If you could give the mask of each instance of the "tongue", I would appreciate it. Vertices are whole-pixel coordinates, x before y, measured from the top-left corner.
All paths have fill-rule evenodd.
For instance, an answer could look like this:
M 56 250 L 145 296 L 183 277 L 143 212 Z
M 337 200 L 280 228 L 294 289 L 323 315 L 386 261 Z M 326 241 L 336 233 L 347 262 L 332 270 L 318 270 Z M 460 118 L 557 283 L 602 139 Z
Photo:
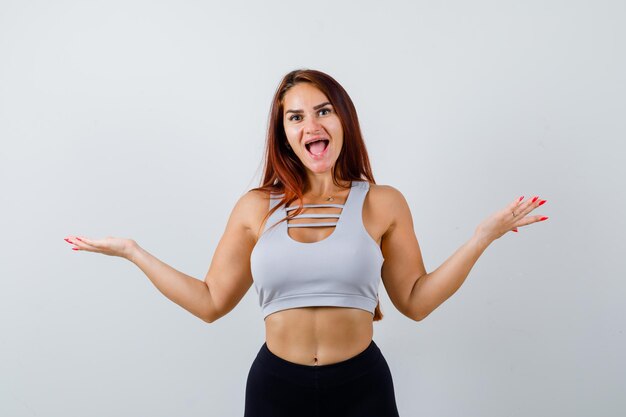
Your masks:
M 326 142 L 321 140 L 311 144 L 309 148 L 311 153 L 317 155 L 321 154 L 324 150 L 326 147 Z

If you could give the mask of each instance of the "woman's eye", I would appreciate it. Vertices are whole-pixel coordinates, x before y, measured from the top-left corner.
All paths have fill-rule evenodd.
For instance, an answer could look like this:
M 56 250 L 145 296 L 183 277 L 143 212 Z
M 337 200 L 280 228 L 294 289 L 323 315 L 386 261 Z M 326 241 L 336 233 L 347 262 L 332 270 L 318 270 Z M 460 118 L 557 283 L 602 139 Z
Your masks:
M 331 112 L 331 109 L 327 108 L 322 108 L 324 109 L 320 109 L 319 112 L 329 112 L 325 114 L 327 114 Z M 294 118 L 301 117 L 298 115 L 293 115 L 288 118 L 289 121 L 294 121 Z

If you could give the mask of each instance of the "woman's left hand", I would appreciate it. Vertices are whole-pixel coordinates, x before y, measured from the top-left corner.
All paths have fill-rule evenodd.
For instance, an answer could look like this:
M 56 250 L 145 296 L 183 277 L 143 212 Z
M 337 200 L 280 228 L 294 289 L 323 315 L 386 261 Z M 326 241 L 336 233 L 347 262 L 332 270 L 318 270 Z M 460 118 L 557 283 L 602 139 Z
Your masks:
M 486 219 L 476 228 L 475 235 L 479 240 L 490 243 L 499 238 L 509 231 L 518 232 L 517 228 L 548 219 L 548 217 L 540 215 L 525 216 L 529 213 L 546 202 L 546 200 L 539 200 L 537 195 L 532 199 L 522 202 L 523 196 L 522 196 L 501 210 L 493 214 Z

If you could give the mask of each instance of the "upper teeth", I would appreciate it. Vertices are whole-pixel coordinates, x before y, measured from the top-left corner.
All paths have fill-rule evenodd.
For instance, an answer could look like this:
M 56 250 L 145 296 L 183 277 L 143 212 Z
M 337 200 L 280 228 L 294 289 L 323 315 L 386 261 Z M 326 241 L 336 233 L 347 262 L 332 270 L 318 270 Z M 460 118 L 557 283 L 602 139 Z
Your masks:
M 305 143 L 305 145 L 311 144 L 311 143 L 324 140 L 328 140 L 323 138 L 322 138 L 320 139 L 315 139 Z

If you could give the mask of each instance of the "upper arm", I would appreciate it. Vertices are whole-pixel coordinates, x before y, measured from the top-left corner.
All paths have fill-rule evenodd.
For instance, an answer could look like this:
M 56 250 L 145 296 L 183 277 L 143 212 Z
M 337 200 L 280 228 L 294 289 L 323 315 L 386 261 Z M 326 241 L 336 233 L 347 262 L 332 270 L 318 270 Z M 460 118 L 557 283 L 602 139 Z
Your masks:
M 391 214 L 392 220 L 389 228 L 383 236 L 381 248 L 385 260 L 382 269 L 382 277 L 385 288 L 393 304 L 401 313 L 410 318 L 415 319 L 420 316 L 418 311 L 420 306 L 415 306 L 410 303 L 412 290 L 418 279 L 426 273 L 419 245 L 414 230 L 412 216 L 407 202 L 401 192 L 390 186 L 384 186 L 384 193 L 385 206 Z
M 230 215 L 224 233 L 219 242 L 212 259 L 205 281 L 210 291 L 212 303 L 210 315 L 211 321 L 215 321 L 229 312 L 238 304 L 251 286 L 253 282 L 250 266 L 250 256 L 256 240 L 252 225 L 259 206 L 259 199 L 256 191 L 249 191 L 238 200 Z

